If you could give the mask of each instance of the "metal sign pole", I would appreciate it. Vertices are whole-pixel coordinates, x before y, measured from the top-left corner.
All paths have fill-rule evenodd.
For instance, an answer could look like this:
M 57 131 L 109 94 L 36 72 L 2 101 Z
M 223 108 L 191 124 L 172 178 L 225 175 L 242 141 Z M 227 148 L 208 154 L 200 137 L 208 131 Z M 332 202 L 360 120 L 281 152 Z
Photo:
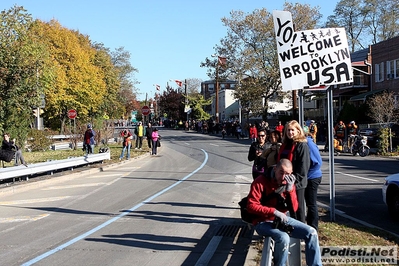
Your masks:
M 334 145 L 333 126 L 334 128 L 333 119 L 333 95 L 332 88 L 331 86 L 327 89 L 328 111 L 328 141 L 329 157 L 330 167 L 329 171 L 330 179 L 330 217 L 331 221 L 335 221 L 335 186 L 334 163 Z
M 298 106 L 299 114 L 298 112 L 299 117 L 299 121 L 298 121 L 301 127 L 303 127 L 304 123 L 304 98 L 303 91 L 301 88 L 299 91 L 298 89 L 298 93 L 299 101 Z

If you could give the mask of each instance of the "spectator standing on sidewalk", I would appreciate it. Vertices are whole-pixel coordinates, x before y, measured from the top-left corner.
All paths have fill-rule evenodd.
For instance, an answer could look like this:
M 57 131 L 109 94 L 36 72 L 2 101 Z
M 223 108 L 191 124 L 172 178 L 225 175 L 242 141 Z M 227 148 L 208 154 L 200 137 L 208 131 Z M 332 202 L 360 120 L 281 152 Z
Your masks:
M 95 135 L 95 131 L 92 129 L 92 125 L 89 123 L 87 126 L 87 130 L 85 131 L 84 138 L 84 146 L 86 155 L 95 153 L 94 152 L 94 148 L 95 142 L 94 138 L 96 134 Z
M 133 137 L 129 130 L 128 129 L 124 129 L 121 133 L 121 135 L 123 138 L 123 146 L 121 154 L 119 160 L 121 160 L 125 157 L 124 156 L 125 151 L 127 151 L 127 158 L 125 159 L 129 160 L 130 158 L 130 153 L 132 137 Z
M 148 123 L 146 130 L 146 137 L 148 146 L 151 150 L 152 146 L 152 136 L 153 128 L 151 123 Z
M 318 143 L 317 142 L 316 138 L 318 129 L 316 124 L 314 120 L 311 120 L 311 122 L 309 128 L 309 133 L 310 135 L 313 139 L 314 143 Z
M 271 144 L 266 142 L 267 135 L 266 130 L 265 128 L 259 128 L 258 133 L 257 137 L 258 137 L 257 141 L 252 143 L 249 149 L 248 156 L 248 161 L 253 161 L 252 171 L 252 175 L 253 179 L 256 179 L 259 175 L 264 173 L 266 165 L 266 160 L 262 155 L 265 150 L 271 146 Z
M 315 142 L 313 140 L 311 136 L 307 136 L 307 141 L 310 153 L 310 165 L 308 173 L 308 180 L 307 185 L 305 191 L 305 200 L 307 208 L 307 212 L 306 219 L 307 224 L 318 230 L 318 222 L 319 218 L 318 211 L 317 198 L 318 188 L 321 182 L 322 178 L 322 173 L 321 168 L 322 164 L 322 160 L 319 149 Z
M 249 129 L 249 136 L 251 140 L 251 142 L 256 142 L 257 138 L 257 128 L 255 124 L 250 125 L 252 124 L 250 124 Z
M 296 190 L 298 202 L 298 210 L 296 213 L 296 218 L 302 222 L 306 222 L 305 190 L 307 186 L 307 175 L 309 170 L 310 164 L 310 157 L 309 148 L 307 144 L 307 139 L 304 133 L 302 128 L 296 120 L 292 120 L 287 123 L 285 127 L 282 141 L 282 145 L 280 149 L 277 161 L 279 161 L 284 158 L 292 162 L 293 168 L 293 173 L 296 178 Z
M 281 121 L 278 121 L 278 123 L 276 127 L 275 126 L 275 131 L 276 131 L 280 134 L 280 138 L 284 137 L 283 136 L 284 128 L 284 124 L 283 126 Z
M 152 134 L 152 155 L 157 155 L 157 149 L 159 145 L 160 147 L 160 137 L 158 133 L 158 129 L 156 128 L 154 128 Z
M 142 144 L 144 133 L 144 128 L 142 124 L 142 122 L 139 122 L 135 129 L 134 134 L 135 132 L 136 138 L 136 142 L 135 149 L 142 149 Z

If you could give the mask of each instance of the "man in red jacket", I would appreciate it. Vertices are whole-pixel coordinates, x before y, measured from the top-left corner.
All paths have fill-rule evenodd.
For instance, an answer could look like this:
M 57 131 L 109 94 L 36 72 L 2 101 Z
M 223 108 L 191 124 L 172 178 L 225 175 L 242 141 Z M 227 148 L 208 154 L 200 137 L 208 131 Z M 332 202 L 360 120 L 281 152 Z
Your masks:
M 247 209 L 249 213 L 258 215 L 258 219 L 254 219 L 253 224 L 258 234 L 262 236 L 269 236 L 275 241 L 274 256 L 274 265 L 286 265 L 290 240 L 290 236 L 305 240 L 306 265 L 322 265 L 317 231 L 313 228 L 297 220 L 286 215 L 288 211 L 295 213 L 298 208 L 298 203 L 295 188 L 295 177 L 292 173 L 292 163 L 287 159 L 281 159 L 274 168 L 269 168 L 265 173 L 254 180 L 252 184 L 248 197 Z

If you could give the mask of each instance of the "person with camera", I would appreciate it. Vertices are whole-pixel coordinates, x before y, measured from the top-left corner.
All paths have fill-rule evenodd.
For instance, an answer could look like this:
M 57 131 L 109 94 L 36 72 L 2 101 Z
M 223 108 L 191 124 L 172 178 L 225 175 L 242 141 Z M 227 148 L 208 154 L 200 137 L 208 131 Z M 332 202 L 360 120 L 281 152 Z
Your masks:
M 254 180 L 251 186 L 248 198 L 247 208 L 248 212 L 256 215 L 253 224 L 258 234 L 262 236 L 270 237 L 275 241 L 274 254 L 274 266 L 285 265 L 288 258 L 290 240 L 290 236 L 294 238 L 305 240 L 305 245 L 306 265 L 322 265 L 318 237 L 316 229 L 306 224 L 287 215 L 289 213 L 295 213 L 298 208 L 298 203 L 296 193 L 295 178 L 291 161 L 287 159 L 281 159 L 275 166 L 270 168 Z
M 119 160 L 121 160 L 124 158 L 124 154 L 126 150 L 127 152 L 126 159 L 129 160 L 130 158 L 130 152 L 131 146 L 132 136 L 131 132 L 127 129 L 124 129 L 121 133 L 121 137 L 123 137 L 123 142 L 122 144 L 123 146 L 121 154 Z
M 0 155 L 0 159 L 4 161 L 9 162 L 15 157 L 15 166 L 21 165 L 20 164 L 20 163 L 27 167 L 29 167 L 28 166 L 22 154 L 22 152 L 16 144 L 16 139 L 10 140 L 10 134 L 8 133 L 3 133 L 3 138 Z
M 265 150 L 271 146 L 271 143 L 267 142 L 267 133 L 265 128 L 261 128 L 258 130 L 257 141 L 253 142 L 250 147 L 248 153 L 248 161 L 253 161 L 252 171 L 252 175 L 253 179 L 254 179 L 264 172 L 264 169 L 266 165 L 266 160 L 265 158 L 261 156 Z

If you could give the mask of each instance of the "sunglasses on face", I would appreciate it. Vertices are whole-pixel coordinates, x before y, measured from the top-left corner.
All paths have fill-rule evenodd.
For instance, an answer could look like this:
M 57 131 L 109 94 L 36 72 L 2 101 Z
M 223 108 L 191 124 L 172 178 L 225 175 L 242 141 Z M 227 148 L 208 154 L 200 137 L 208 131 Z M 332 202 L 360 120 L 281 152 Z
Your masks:
M 265 137 L 267 135 L 258 135 L 258 137 Z

